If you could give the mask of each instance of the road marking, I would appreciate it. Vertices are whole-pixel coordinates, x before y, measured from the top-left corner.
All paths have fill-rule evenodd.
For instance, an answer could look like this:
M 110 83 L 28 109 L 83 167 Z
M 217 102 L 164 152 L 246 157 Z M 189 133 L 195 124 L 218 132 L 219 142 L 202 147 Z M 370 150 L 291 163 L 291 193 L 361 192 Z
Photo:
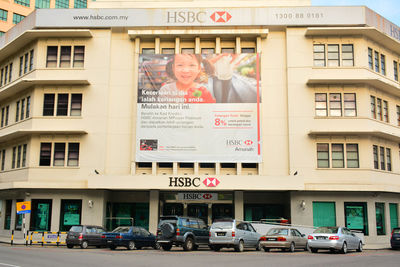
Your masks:
M 1 266 L 5 266 L 16 267 L 20 267 L 20 266 L 9 264 L 4 263 L 0 263 Z

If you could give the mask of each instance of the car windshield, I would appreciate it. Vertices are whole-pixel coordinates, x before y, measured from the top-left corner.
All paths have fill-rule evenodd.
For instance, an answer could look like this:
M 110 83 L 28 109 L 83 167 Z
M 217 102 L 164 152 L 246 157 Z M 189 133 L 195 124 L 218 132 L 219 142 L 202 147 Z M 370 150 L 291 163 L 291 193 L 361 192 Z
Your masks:
M 277 228 L 274 228 L 270 229 L 267 233 L 267 235 L 288 235 L 288 229 Z
M 400 234 L 400 228 L 396 228 L 394 229 L 393 230 L 393 234 Z
M 216 222 L 212 224 L 211 228 L 226 229 L 230 229 L 232 228 L 233 222 L 229 221 L 231 222 Z
M 82 232 L 83 228 L 82 226 L 72 226 L 70 230 L 70 232 L 78 232 L 78 233 Z
M 115 233 L 128 233 L 130 229 L 129 227 L 118 227 L 111 232 Z
M 334 234 L 338 233 L 338 229 L 340 228 L 336 227 L 319 227 L 321 228 L 317 228 L 314 232 L 315 233 L 321 233 L 330 234 Z

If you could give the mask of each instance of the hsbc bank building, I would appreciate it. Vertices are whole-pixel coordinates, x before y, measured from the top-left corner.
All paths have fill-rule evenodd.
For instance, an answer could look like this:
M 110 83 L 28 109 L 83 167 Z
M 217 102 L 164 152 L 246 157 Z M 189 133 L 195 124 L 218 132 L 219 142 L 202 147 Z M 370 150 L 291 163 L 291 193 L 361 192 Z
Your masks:
M 134 223 L 155 232 L 161 215 L 183 215 L 203 218 L 208 224 L 221 217 L 231 217 L 241 220 L 282 222 L 310 226 L 344 226 L 364 233 L 366 246 L 371 248 L 388 247 L 391 229 L 399 226 L 400 182 L 400 28 L 365 6 L 327 7 L 312 6 L 309 0 L 263 1 L 95 1 L 86 9 L 38 9 L 0 38 L 0 236 L 9 235 L 10 231 L 21 233 L 22 216 L 16 214 L 16 202 L 31 201 L 31 213 L 25 217 L 30 231 L 64 231 L 76 224 L 102 225 L 110 229 L 118 225 Z

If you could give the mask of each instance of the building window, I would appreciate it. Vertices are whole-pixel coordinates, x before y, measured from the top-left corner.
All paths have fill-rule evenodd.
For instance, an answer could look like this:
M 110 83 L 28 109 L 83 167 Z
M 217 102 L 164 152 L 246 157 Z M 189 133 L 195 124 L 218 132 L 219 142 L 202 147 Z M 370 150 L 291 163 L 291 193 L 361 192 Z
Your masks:
M 371 111 L 371 117 L 375 119 L 376 119 L 376 106 L 375 101 L 376 103 L 376 98 L 373 96 L 370 97 Z
M 181 48 L 181 53 L 184 54 L 193 54 L 195 53 L 195 49 L 193 48 Z
M 379 169 L 379 162 L 378 158 L 379 160 L 378 151 L 378 146 L 374 145 L 373 146 L 373 155 L 374 165 L 374 169 Z
M 35 7 L 38 8 L 50 8 L 50 0 L 35 0 Z
M 9 121 L 9 106 L 6 106 L 6 110 L 5 121 L 5 126 L 7 126 Z
M 151 55 L 155 54 L 155 48 L 142 48 L 142 54 L 147 55 Z
M 26 167 L 26 162 L 27 148 L 27 144 L 25 144 L 23 145 L 22 158 L 22 163 L 21 167 Z
M 379 62 L 379 53 L 376 51 L 374 51 L 374 64 L 375 72 L 379 72 L 380 71 Z
M 69 68 L 71 65 L 71 46 L 61 46 L 60 53 L 60 67 L 63 68 Z
M 13 15 L 13 23 L 16 24 L 23 20 L 25 17 L 25 16 L 15 13 Z
M 56 116 L 80 116 L 82 108 L 82 94 L 71 94 L 71 97 L 69 97 L 69 94 L 44 94 L 43 116 L 54 116 L 55 103 L 55 99 L 57 96 Z M 71 111 L 68 115 L 68 108 Z
M 396 105 L 397 120 L 398 124 L 397 122 L 397 126 L 400 126 L 400 106 Z
M 364 235 L 368 235 L 368 222 L 367 203 L 363 202 L 346 202 L 344 203 L 345 213 L 345 225 L 348 229 L 352 230 L 356 230 L 360 231 L 364 233 Z
M 373 70 L 373 50 L 370 48 L 368 48 L 368 65 L 371 70 Z
M 383 147 L 379 147 L 379 154 L 380 164 L 380 168 L 381 170 L 385 170 L 386 169 L 385 166 L 385 148 Z
M 332 144 L 332 167 L 335 168 L 344 168 L 344 151 L 343 144 Z
M 388 103 L 386 100 L 382 100 L 382 99 L 372 96 L 370 97 L 371 101 L 371 116 L 373 119 L 377 119 L 385 122 L 389 122 L 389 118 L 388 109 L 389 111 Z
M 314 56 L 314 66 L 324 67 L 325 65 L 325 45 L 321 44 L 315 44 L 314 47 L 314 52 L 313 50 Z
M 43 112 L 43 116 L 53 116 L 54 114 L 55 95 L 56 94 L 44 94 L 44 99 Z
M 79 164 L 79 143 L 69 143 L 68 146 L 68 166 L 78 166 Z
M 12 206 L 12 200 L 6 200 L 5 212 L 4 227 L 5 230 L 10 230 L 11 226 L 11 222 Z
M 357 116 L 356 105 L 356 94 L 354 93 L 344 93 L 344 116 Z
M 241 49 L 241 53 L 255 53 L 255 48 L 251 47 L 246 47 L 248 48 L 244 47 L 242 48 Z
M 87 8 L 87 0 L 74 0 L 74 8 Z
M 342 47 L 342 66 L 354 66 L 354 54 L 353 45 L 351 44 L 343 44 Z
M 81 116 L 82 104 L 82 94 L 71 94 L 71 101 L 70 116 Z
M 51 227 L 52 211 L 52 200 L 50 199 L 34 199 L 32 200 L 31 209 L 30 230 L 33 231 L 50 231 Z
M 22 153 L 21 155 L 22 151 L 22 147 L 20 144 L 17 148 L 17 163 L 16 167 L 19 168 L 21 167 L 21 159 Z
M 24 56 L 24 74 L 28 72 L 28 63 L 29 57 L 28 59 L 28 54 L 27 52 Z
M 347 164 L 347 168 L 359 168 L 359 157 L 358 148 L 358 144 L 346 144 L 346 154 Z
M 39 166 L 50 166 L 51 164 L 51 148 L 52 144 L 50 143 L 41 143 L 40 153 L 40 157 Z
M 215 54 L 215 49 L 213 48 L 202 48 L 201 50 L 201 54 L 206 55 L 210 55 Z
M 391 230 L 393 230 L 395 228 L 399 227 L 398 207 L 398 204 L 396 203 L 390 203 L 389 206 L 390 216 L 390 220 Z
M 399 81 L 399 66 L 397 61 L 393 61 L 394 71 L 394 79 L 395 81 Z
M 318 144 L 317 145 L 317 164 L 318 168 L 328 168 L 330 167 L 329 162 L 329 144 L 324 144 L 320 143 Z
M 315 96 L 315 101 L 316 107 L 315 105 L 316 112 L 316 116 L 327 116 L 327 94 L 325 93 L 316 93 Z
M 20 120 L 23 120 L 24 119 L 25 111 L 25 99 L 21 99 L 21 109 L 20 116 Z
M 54 146 L 54 158 L 53 165 L 56 166 L 64 166 L 65 158 L 65 143 L 55 143 Z
M 58 48 L 57 46 L 56 46 L 48 46 L 47 48 L 47 52 L 46 67 L 53 67 L 51 68 L 57 67 Z
M 12 152 L 13 150 L 12 157 L 12 161 L 11 168 L 14 169 L 15 169 L 16 163 L 16 147 L 13 147 Z
M 373 145 L 374 168 L 374 169 L 378 169 L 383 170 L 392 171 L 391 156 L 391 150 L 390 148 L 386 148 L 381 146 Z
M 16 104 L 16 113 L 15 122 L 18 122 L 19 120 L 20 105 L 20 101 L 17 101 Z
M 2 107 L 1 110 L 1 122 L 0 127 L 4 127 L 5 112 L 5 107 Z
M 21 99 L 16 102 L 16 114 L 15 121 L 17 122 L 24 119 L 29 117 L 30 100 L 30 96 L 29 96 L 26 98 Z
M 380 57 L 381 61 L 380 66 L 381 64 L 381 74 L 386 75 L 386 66 L 385 55 L 381 54 Z
M 58 94 L 57 109 L 57 116 L 67 116 L 68 112 L 68 108 L 69 96 L 68 94 Z
M 84 62 L 85 48 L 84 46 L 74 46 L 74 50 L 73 67 L 75 68 L 82 67 L 84 66 Z
M 383 101 L 383 121 L 388 122 L 389 122 L 388 106 L 388 102 L 384 100 Z
M 342 105 L 341 94 L 339 93 L 333 93 L 329 94 L 329 115 L 332 116 L 342 116 Z
M 9 74 L 8 81 L 11 82 L 12 80 L 12 75 L 13 63 L 10 63 L 9 66 Z
M 30 98 L 31 99 L 29 95 L 26 99 L 26 116 L 24 117 L 29 118 L 30 116 L 30 104 L 31 106 L 30 102 Z
M 328 44 L 328 50 L 327 48 L 328 58 L 328 66 L 330 67 L 334 67 L 339 66 L 339 45 L 335 44 Z
M 0 9 L 0 20 L 7 21 L 8 13 L 8 11 L 6 10 Z
M 56 0 L 55 3 L 55 8 L 69 8 L 69 0 Z
M 14 3 L 25 6 L 29 7 L 30 5 L 30 0 L 14 0 Z
M 175 54 L 175 49 L 173 48 L 162 48 L 162 54 Z
M 34 63 L 33 59 L 34 61 L 34 50 L 31 50 L 29 53 L 29 71 L 33 70 Z
M 390 148 L 386 148 L 386 163 L 387 171 L 392 171 L 391 158 L 391 150 Z
M 336 226 L 336 215 L 335 202 L 313 202 L 313 226 L 316 227 L 332 227 Z
M 71 199 L 66 200 L 62 199 L 61 202 L 60 224 L 60 231 L 69 231 L 72 226 L 75 225 L 80 225 L 81 223 L 82 200 L 69 200 Z M 91 229 L 96 230 L 96 226 Z
M 383 203 L 375 203 L 376 215 L 376 225 L 377 235 L 384 235 L 386 234 L 385 227 L 385 204 Z
M 0 37 L 4 35 L 5 33 L 6 32 L 0 31 Z
M 6 155 L 6 151 L 4 148 L 1 152 L 1 171 L 4 171 L 5 169 L 5 163 Z
M 20 57 L 19 71 L 19 75 L 20 77 L 23 73 L 23 56 Z

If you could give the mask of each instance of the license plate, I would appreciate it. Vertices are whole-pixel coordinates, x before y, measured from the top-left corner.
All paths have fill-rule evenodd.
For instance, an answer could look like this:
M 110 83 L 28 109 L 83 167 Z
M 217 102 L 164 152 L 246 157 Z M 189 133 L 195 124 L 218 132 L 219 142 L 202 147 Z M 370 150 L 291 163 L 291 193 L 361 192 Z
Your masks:
M 276 241 L 276 238 L 267 238 L 267 241 Z
M 315 238 L 325 240 L 327 238 L 324 236 L 318 236 Z
M 217 232 L 217 236 L 225 236 L 225 232 Z
M 112 243 L 112 241 L 108 240 L 107 243 Z
M 400 240 L 400 238 L 396 238 L 396 240 Z

